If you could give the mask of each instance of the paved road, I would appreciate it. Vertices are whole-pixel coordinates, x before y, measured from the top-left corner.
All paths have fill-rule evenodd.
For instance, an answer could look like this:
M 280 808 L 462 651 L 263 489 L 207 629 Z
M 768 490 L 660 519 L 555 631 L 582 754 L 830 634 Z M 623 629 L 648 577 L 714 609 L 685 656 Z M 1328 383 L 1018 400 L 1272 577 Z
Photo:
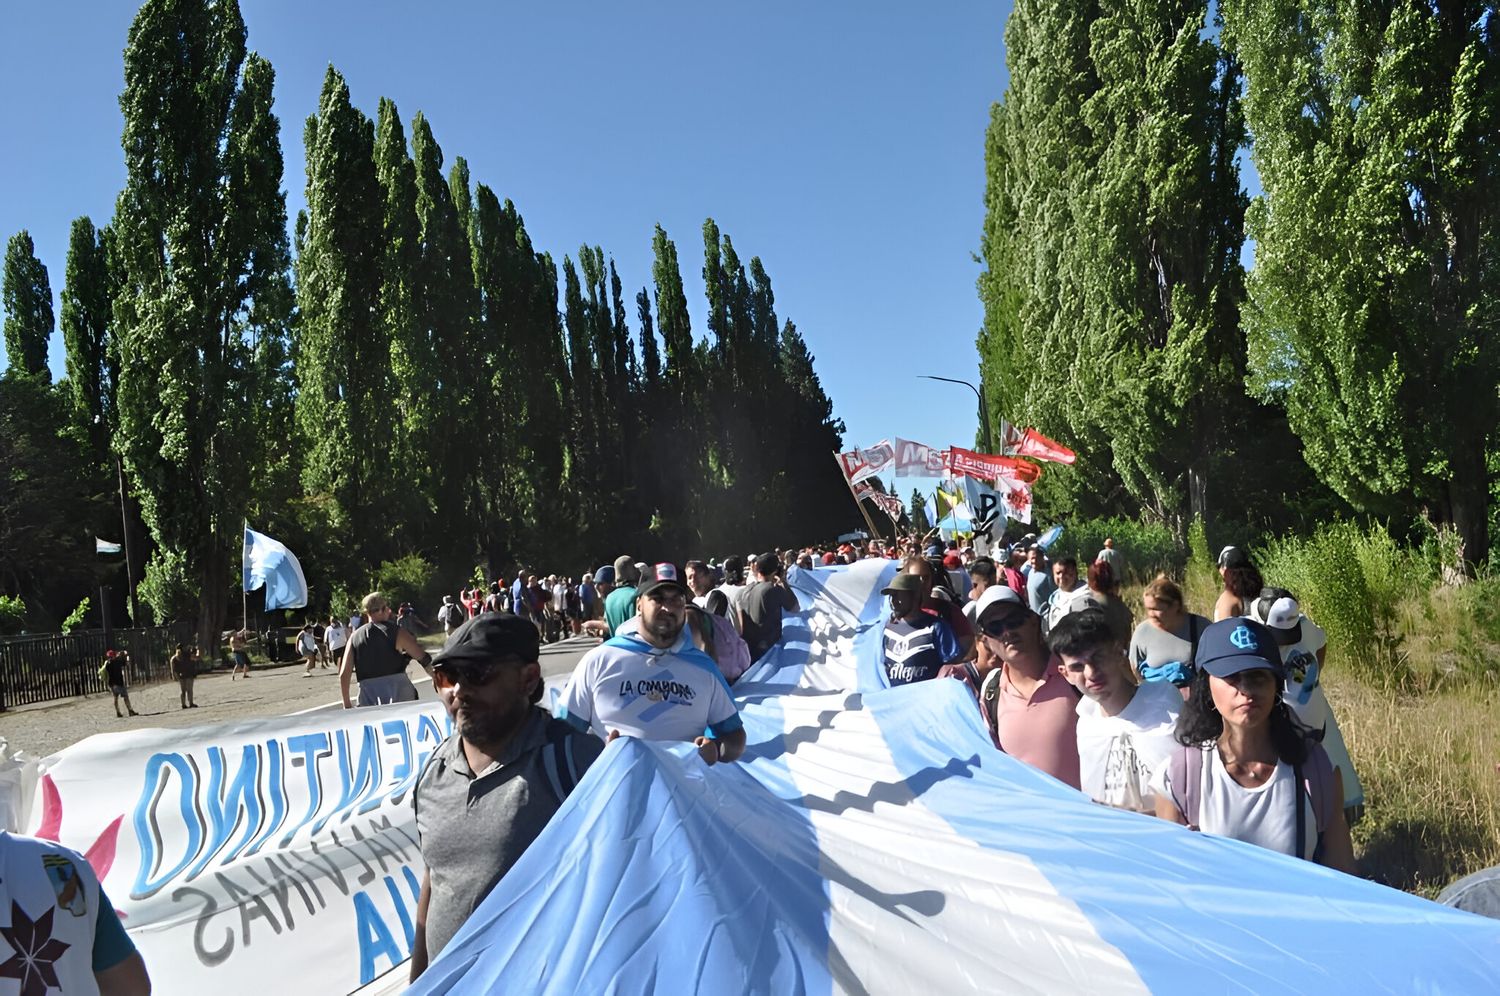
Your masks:
M 257 667 L 250 678 L 230 681 L 227 671 L 200 676 L 194 685 L 198 709 L 181 710 L 176 682 L 170 681 L 131 689 L 131 700 L 140 716 L 116 718 L 109 695 L 88 696 L 0 713 L 0 735 L 13 751 L 22 751 L 34 757 L 43 757 L 97 733 L 150 728 L 180 728 L 256 718 L 342 708 L 336 668 L 317 669 L 311 677 L 304 677 L 300 661 L 285 665 Z M 568 676 L 581 656 L 599 642 L 590 638 L 575 638 L 542 647 L 543 677 Z M 422 699 L 435 699 L 430 680 L 414 664 L 408 669 Z M 427 638 L 422 642 L 435 648 L 441 639 Z

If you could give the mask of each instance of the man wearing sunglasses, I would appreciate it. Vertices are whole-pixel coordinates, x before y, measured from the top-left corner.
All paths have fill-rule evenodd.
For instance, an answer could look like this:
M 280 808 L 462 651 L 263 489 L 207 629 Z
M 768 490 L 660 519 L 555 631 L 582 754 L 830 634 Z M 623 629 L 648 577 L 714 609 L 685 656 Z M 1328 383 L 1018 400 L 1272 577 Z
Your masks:
M 978 604 L 975 620 L 994 666 L 984 678 L 980 693 L 981 708 L 1001 750 L 1077 789 L 1080 784 L 1079 758 L 1076 738 L 1078 693 L 1059 670 L 1058 663 L 1042 640 L 1040 619 L 1011 587 L 997 584 L 986 591 Z
M 685 626 L 691 593 L 679 578 L 675 564 L 657 564 L 652 580 L 642 582 L 635 601 L 639 619 L 634 632 L 621 633 L 594 649 L 579 662 L 563 696 L 563 717 L 581 731 L 591 731 L 607 741 L 621 735 L 661 741 L 691 741 L 706 764 L 739 759 L 747 738 L 729 688 L 713 659 L 697 648 Z
M 410 977 L 415 980 L 541 831 L 604 747 L 597 738 L 579 733 L 538 706 L 543 693 L 537 628 L 530 622 L 509 613 L 485 613 L 459 626 L 433 661 L 433 684 L 454 723 L 455 733 L 439 746 L 422 772 L 413 797 L 422 854 L 427 867 L 419 897 Z

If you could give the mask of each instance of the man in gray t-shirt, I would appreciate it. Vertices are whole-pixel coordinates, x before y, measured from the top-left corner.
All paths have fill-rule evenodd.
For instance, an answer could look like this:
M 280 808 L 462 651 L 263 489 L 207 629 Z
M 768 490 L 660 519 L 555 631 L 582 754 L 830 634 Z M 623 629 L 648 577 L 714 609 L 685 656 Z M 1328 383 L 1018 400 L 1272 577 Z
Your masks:
M 781 576 L 781 564 L 774 554 L 768 553 L 755 558 L 754 567 L 756 581 L 745 590 L 739 601 L 739 606 L 743 637 L 749 648 L 752 662 L 757 661 L 782 639 L 782 611 L 796 612 L 802 609 L 796 594 L 786 586 Z
M 484 613 L 459 626 L 433 661 L 433 683 L 455 723 L 456 732 L 437 749 L 419 777 L 413 796 L 421 852 L 426 868 L 418 902 L 410 978 L 414 981 L 443 949 L 474 910 L 530 846 L 605 745 L 598 738 L 579 732 L 537 706 L 544 689 L 539 666 L 539 636 L 534 624 L 511 614 Z

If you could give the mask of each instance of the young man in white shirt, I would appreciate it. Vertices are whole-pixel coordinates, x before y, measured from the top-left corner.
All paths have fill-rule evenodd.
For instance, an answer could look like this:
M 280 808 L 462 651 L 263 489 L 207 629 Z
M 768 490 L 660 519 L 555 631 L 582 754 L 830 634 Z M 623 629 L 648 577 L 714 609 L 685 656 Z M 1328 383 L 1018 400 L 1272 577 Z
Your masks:
M 1077 737 L 1082 790 L 1097 802 L 1142 813 L 1155 813 L 1155 798 L 1151 786 L 1153 774 L 1177 746 L 1172 736 L 1183 701 L 1176 688 L 1167 681 L 1136 684 L 1134 670 L 1102 610 L 1088 609 L 1062 616 L 1049 632 L 1048 645 L 1060 661 L 1059 670 L 1083 695 L 1077 706 Z

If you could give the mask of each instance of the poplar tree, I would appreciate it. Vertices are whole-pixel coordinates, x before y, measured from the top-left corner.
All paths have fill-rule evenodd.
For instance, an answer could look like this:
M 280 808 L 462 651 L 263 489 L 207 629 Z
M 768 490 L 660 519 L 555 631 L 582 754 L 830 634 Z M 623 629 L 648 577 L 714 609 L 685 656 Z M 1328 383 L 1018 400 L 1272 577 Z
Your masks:
M 1457 531 L 1466 563 L 1487 558 L 1490 479 L 1487 457 L 1500 419 L 1500 356 L 1495 347 L 1500 305 L 1500 53 L 1493 4 L 1455 0 L 1358 6 L 1225 0 L 1225 40 L 1244 62 L 1247 79 L 1246 110 L 1264 194 L 1252 207 L 1248 226 L 1256 247 L 1245 320 L 1253 359 L 1252 385 L 1263 397 L 1282 400 L 1314 472 L 1358 509 L 1403 520 L 1422 514 Z
M 309 496 L 322 507 L 348 558 L 339 571 L 347 581 L 390 554 L 389 533 L 403 524 L 392 520 L 390 501 L 397 490 L 389 446 L 396 424 L 389 344 L 380 309 L 384 247 L 384 195 L 375 169 L 373 123 L 352 104 L 345 79 L 331 65 L 326 72 L 317 114 L 308 120 L 304 142 L 307 155 L 307 215 L 297 263 L 297 288 L 301 317 L 296 372 L 298 387 L 296 415 L 306 452 L 302 477 Z
M 157 548 L 146 570 L 143 592 L 161 618 L 197 609 L 199 645 L 211 652 L 218 642 L 240 544 L 245 502 L 263 455 L 255 418 L 261 393 L 254 349 L 257 335 L 284 327 L 286 301 L 274 299 L 275 267 L 286 258 L 278 130 L 269 112 L 273 72 L 259 56 L 246 57 L 244 24 L 235 3 L 197 0 L 148 0 L 135 15 L 125 50 L 125 89 L 121 98 L 127 178 L 114 219 L 122 285 L 115 303 L 120 359 L 117 448 L 121 451 Z
M 54 327 L 53 305 L 47 269 L 36 256 L 33 240 L 25 229 L 10 238 L 7 244 L 3 273 L 4 339 L 9 367 L 18 372 L 50 379 L 47 363 L 48 343 Z
M 61 316 L 68 389 L 76 424 L 86 432 L 97 457 L 102 460 L 108 454 L 108 441 L 114 421 L 114 386 L 118 376 L 118 360 L 113 342 L 113 301 L 115 289 L 111 268 L 113 234 L 108 227 L 98 230 L 87 216 L 75 219 L 71 227 L 63 290 L 61 296 Z
M 416 207 L 415 168 L 407 148 L 405 131 L 395 102 L 381 97 L 377 113 L 374 159 L 383 201 L 380 313 L 384 334 L 388 337 L 395 410 L 393 449 L 396 464 L 423 476 L 421 485 L 425 487 L 426 448 L 436 429 L 428 395 L 437 378 L 432 344 L 419 314 L 421 233 Z
M 1114 477 L 1147 515 L 1178 527 L 1207 511 L 1208 464 L 1244 411 L 1242 342 L 1237 327 L 1243 279 L 1238 260 L 1244 208 L 1235 157 L 1244 137 L 1238 102 L 1239 70 L 1206 31 L 1207 3 L 1193 0 L 1145 7 L 1116 0 L 1079 5 L 1052 0 L 1018 2 L 1006 32 L 1012 75 L 1003 108 L 993 118 L 989 146 L 985 276 L 980 283 L 989 315 L 982 351 L 1001 384 L 1025 392 L 1007 399 L 1010 416 L 1055 433 L 1084 456 L 1073 476 L 1096 494 L 1107 494 Z

